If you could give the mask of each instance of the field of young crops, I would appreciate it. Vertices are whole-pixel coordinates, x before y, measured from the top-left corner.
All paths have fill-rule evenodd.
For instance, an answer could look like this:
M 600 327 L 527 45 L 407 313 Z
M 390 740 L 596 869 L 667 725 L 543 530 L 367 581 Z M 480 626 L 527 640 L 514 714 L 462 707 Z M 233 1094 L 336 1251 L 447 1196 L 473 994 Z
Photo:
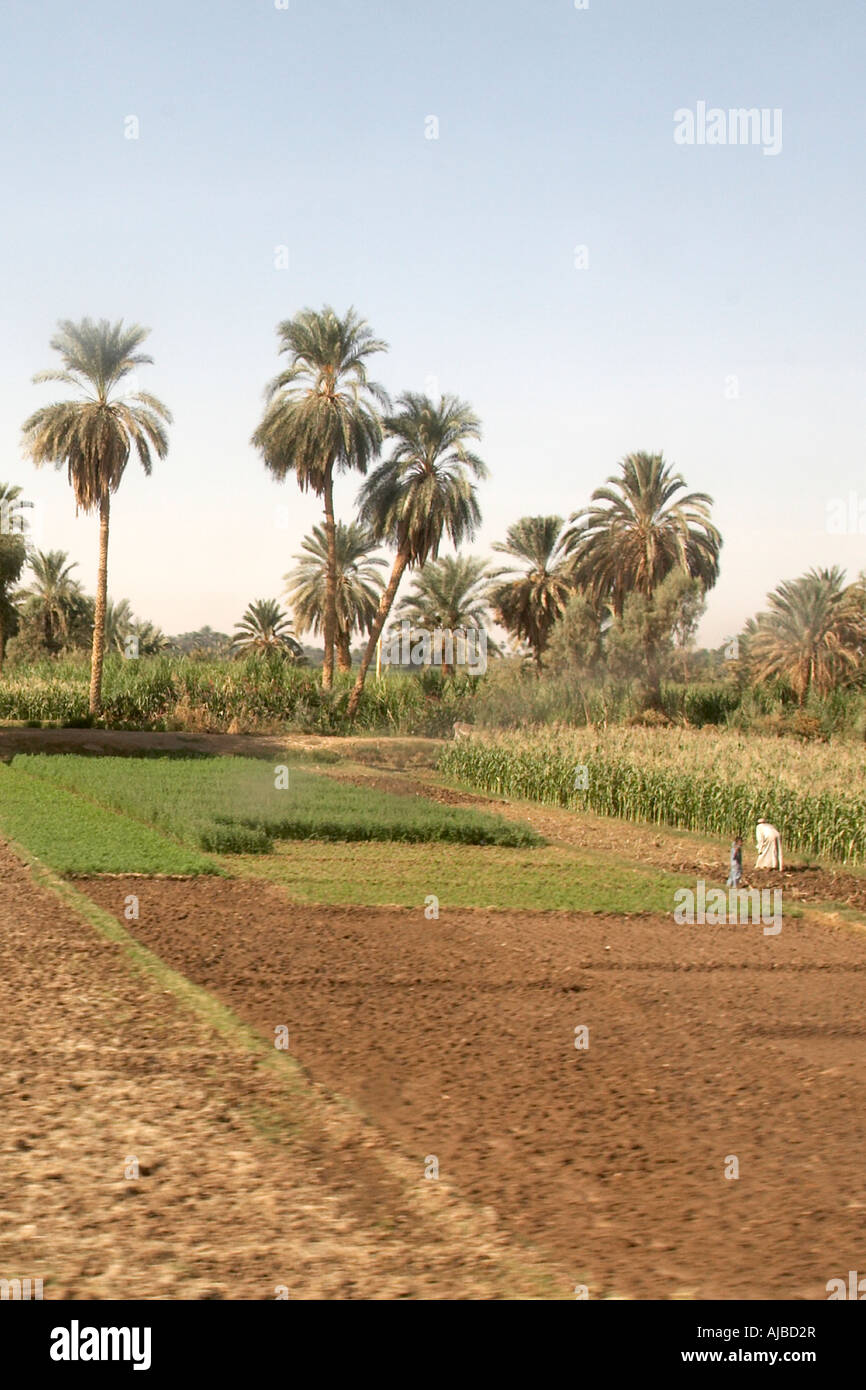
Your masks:
M 861 744 L 805 744 L 792 740 L 738 735 L 733 732 L 632 729 L 620 727 L 602 732 L 587 730 L 549 731 L 473 738 L 450 745 L 440 760 L 440 770 L 462 782 L 483 790 L 642 822 L 661 823 L 729 838 L 736 831 L 750 837 L 756 820 L 762 815 L 780 828 L 786 845 L 800 852 L 853 864 L 866 863 L 866 748 Z
M 90 814 L 95 808 L 122 815 L 193 850 L 222 854 L 270 854 L 275 840 L 377 841 L 533 847 L 542 841 L 531 828 L 483 811 L 444 805 L 419 797 L 398 798 L 384 792 L 327 777 L 293 759 L 275 766 L 271 759 L 232 757 L 93 757 L 74 755 L 17 755 L 6 770 L 7 800 L 15 793 L 21 799 L 36 797 L 37 810 L 42 810 L 47 787 L 60 789 Z M 5 808 L 0 804 L 0 829 L 4 824 Z

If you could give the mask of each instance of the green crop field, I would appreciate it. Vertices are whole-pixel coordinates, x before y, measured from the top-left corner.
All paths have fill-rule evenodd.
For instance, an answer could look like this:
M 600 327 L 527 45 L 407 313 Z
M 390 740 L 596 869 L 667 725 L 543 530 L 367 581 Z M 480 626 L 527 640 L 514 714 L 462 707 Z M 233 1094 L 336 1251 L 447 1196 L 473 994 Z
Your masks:
M 23 770 L 0 764 L 0 833 L 24 847 L 56 872 L 74 874 L 103 873 L 178 874 L 219 873 L 216 863 L 165 836 L 155 829 L 86 800 L 45 779 L 30 776 Z
M 335 780 L 290 761 L 278 764 L 265 760 L 235 757 L 92 758 L 78 755 L 20 755 L 13 758 L 12 770 L 85 798 L 103 808 L 118 811 L 194 848 L 217 853 L 268 853 L 276 840 L 299 840 L 433 842 L 529 847 L 542 843 L 535 831 L 490 813 L 442 805 L 419 797 L 399 797 Z

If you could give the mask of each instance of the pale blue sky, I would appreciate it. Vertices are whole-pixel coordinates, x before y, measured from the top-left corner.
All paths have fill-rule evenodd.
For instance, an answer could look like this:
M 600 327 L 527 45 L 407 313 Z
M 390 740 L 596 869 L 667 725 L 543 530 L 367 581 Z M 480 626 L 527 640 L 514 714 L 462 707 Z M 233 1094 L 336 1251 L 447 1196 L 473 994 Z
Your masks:
M 251 598 L 277 596 L 302 536 L 320 517 L 315 499 L 270 480 L 248 440 L 261 412 L 263 385 L 277 370 L 275 323 L 307 305 L 355 306 L 392 346 L 377 374 L 391 392 L 437 385 L 468 398 L 484 421 L 481 554 L 521 514 L 577 510 L 628 450 L 663 450 L 693 488 L 711 492 L 725 542 L 722 577 L 711 598 L 701 637 L 716 644 L 762 604 L 768 588 L 816 563 L 866 567 L 866 535 L 828 535 L 827 502 L 854 490 L 866 506 L 864 454 L 864 72 L 866 20 L 856 0 L 823 7 L 801 0 L 594 0 L 582 11 L 570 0 L 322 0 L 154 0 L 138 4 L 5 0 L 0 27 L 3 306 L 0 312 L 0 476 L 21 483 L 39 506 L 40 544 L 70 550 L 88 587 L 95 583 L 96 522 L 76 516 L 64 474 L 38 473 L 20 456 L 20 423 L 53 389 L 31 385 L 32 373 L 52 363 L 48 343 L 59 317 L 120 317 L 150 325 L 154 364 L 141 378 L 175 413 L 170 454 L 147 481 L 132 463 L 114 506 L 108 589 L 171 633 L 208 623 L 229 631 Z M 770 158 L 757 146 L 677 146 L 673 111 L 697 105 L 782 109 L 783 151 Z M 358 483 L 340 483 L 337 510 L 348 518 Z M 140 120 L 139 140 L 123 138 L 128 115 Z M 575 269 L 575 246 L 588 246 L 589 268 Z M 274 268 L 278 245 L 289 246 L 289 269 Z M 439 118 L 439 140 L 424 138 L 429 115 Z M 725 398 L 729 378 L 737 377 L 738 399 Z

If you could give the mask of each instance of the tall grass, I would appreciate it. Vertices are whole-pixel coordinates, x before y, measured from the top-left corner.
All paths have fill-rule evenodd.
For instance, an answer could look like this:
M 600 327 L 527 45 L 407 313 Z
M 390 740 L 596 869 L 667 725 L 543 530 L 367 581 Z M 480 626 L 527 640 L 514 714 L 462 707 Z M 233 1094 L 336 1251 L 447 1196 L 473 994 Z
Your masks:
M 381 680 L 368 680 L 354 726 L 347 721 L 346 712 L 353 676 L 337 676 L 332 692 L 322 690 L 320 672 L 253 657 L 242 662 L 200 661 L 168 656 L 125 660 L 112 652 L 105 662 L 102 721 L 110 727 L 215 732 L 277 732 L 294 730 L 325 734 L 356 730 L 437 736 L 449 732 L 455 720 L 466 717 L 473 699 L 472 678 L 462 675 L 447 679 L 437 671 L 418 676 L 389 671 Z M 0 680 L 0 719 L 35 723 L 88 724 L 89 675 L 86 660 L 47 661 L 10 670 Z
M 866 863 L 866 751 L 854 745 L 805 745 L 795 741 L 687 731 L 616 729 L 603 734 L 562 730 L 464 740 L 447 748 L 438 764 L 442 771 L 474 787 L 498 793 L 635 821 L 657 823 L 727 837 L 737 831 L 747 836 L 761 815 L 779 826 L 785 841 L 793 850 L 853 864 Z

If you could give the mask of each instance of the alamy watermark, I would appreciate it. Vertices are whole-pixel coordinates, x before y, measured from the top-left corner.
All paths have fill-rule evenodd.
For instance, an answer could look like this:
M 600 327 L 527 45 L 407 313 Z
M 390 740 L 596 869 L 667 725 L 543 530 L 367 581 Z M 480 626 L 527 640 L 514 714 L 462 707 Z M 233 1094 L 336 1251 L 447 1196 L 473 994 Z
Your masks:
M 782 929 L 782 889 L 731 888 L 726 892 L 721 888 L 707 888 L 704 880 L 697 880 L 695 891 L 690 888 L 679 888 L 674 895 L 674 921 L 678 924 L 736 925 L 763 924 L 763 935 L 777 935 Z
M 846 498 L 836 497 L 829 499 L 826 505 L 826 530 L 829 534 L 846 535 L 866 535 L 866 494 L 859 494 L 852 489 Z
M 415 627 L 405 620 L 400 624 L 400 631 L 392 630 L 389 638 L 382 638 L 381 659 L 383 665 L 406 666 L 433 666 L 465 667 L 469 675 L 476 676 L 485 674 L 487 667 L 487 634 L 484 628 L 448 629 L 437 628 L 432 630 Z
M 688 108 L 679 108 L 674 113 L 674 142 L 679 145 L 750 145 L 761 146 L 764 154 L 774 156 L 782 151 L 782 108 L 745 108 L 727 109 L 707 106 L 705 100 L 697 101 L 695 112 Z

